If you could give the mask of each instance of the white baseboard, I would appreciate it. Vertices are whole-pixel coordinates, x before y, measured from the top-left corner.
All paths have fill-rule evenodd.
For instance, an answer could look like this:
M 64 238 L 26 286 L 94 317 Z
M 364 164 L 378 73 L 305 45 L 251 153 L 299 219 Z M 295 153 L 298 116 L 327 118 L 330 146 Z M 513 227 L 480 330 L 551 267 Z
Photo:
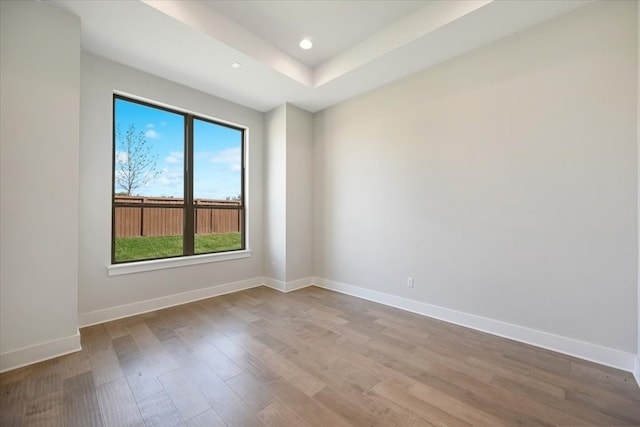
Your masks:
M 285 282 L 269 277 L 264 277 L 264 285 L 266 286 L 285 293 L 304 288 L 313 285 L 313 278 L 309 277 L 295 280 L 293 281 Z
M 81 350 L 80 334 L 79 331 L 73 335 L 59 339 L 7 352 L 0 354 L 0 373 L 40 362 L 60 356 L 76 352 Z
M 209 298 L 260 286 L 264 284 L 264 278 L 261 277 L 249 279 L 196 290 L 128 304 L 112 307 L 105 309 L 79 314 L 79 327 L 84 327 L 119 319 L 148 312 L 166 308 L 199 300 Z
M 640 387 L 640 354 L 637 354 L 635 358 L 634 368 L 632 372 L 639 387 Z
M 500 321 L 458 311 L 380 292 L 316 277 L 312 279 L 315 286 L 365 299 L 462 326 L 565 354 L 604 365 L 634 373 L 640 386 L 640 370 L 640 362 L 634 354 L 574 339 Z

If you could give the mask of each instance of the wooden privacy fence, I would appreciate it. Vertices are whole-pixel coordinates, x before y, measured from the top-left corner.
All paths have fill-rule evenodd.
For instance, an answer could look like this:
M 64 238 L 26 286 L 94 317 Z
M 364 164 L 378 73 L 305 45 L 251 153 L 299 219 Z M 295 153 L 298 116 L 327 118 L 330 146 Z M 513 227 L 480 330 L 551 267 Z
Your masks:
M 183 199 L 178 198 L 145 197 L 125 196 L 115 196 L 115 237 L 182 235 L 183 231 Z M 241 206 L 239 201 L 229 201 L 198 199 L 195 202 L 195 220 L 194 225 L 196 234 L 228 233 L 239 232 L 241 227 L 241 210 L 232 208 Z M 146 205 L 138 207 L 126 206 L 128 207 L 118 206 L 118 203 L 134 204 L 138 203 Z M 151 207 L 152 204 L 175 205 L 177 207 Z

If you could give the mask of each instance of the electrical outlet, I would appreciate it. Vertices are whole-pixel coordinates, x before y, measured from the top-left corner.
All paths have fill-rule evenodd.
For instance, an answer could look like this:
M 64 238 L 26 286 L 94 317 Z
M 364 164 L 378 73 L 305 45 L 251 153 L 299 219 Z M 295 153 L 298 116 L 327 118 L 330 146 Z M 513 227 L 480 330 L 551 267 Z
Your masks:
M 410 288 L 414 288 L 414 278 L 412 277 L 408 277 L 407 280 L 407 286 Z

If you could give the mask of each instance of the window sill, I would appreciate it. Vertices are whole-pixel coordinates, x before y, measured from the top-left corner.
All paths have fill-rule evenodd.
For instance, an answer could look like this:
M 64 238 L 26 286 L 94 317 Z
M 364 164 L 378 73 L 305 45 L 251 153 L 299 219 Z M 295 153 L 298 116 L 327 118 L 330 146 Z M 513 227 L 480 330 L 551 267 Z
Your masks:
M 200 264 L 218 262 L 246 258 L 251 257 L 251 250 L 243 250 L 239 251 L 210 254 L 197 255 L 185 257 L 172 258 L 133 262 L 124 264 L 114 264 L 107 267 L 108 276 L 112 276 L 137 273 L 141 272 L 159 270 Z

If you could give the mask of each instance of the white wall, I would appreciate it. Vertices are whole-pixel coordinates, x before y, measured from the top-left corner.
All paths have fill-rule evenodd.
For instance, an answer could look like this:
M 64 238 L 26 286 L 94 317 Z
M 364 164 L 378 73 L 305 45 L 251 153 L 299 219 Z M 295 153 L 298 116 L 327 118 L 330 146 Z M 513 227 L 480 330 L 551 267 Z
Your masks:
M 125 66 L 88 53 L 82 53 L 81 137 L 80 148 L 80 212 L 79 233 L 80 237 L 79 304 L 81 323 L 103 318 L 100 314 L 87 315 L 102 310 L 110 311 L 105 316 L 115 313 L 126 314 L 128 309 L 113 310 L 114 307 L 129 304 L 133 305 L 129 311 L 154 307 L 141 302 L 183 293 L 205 296 L 196 292 L 203 289 L 231 283 L 261 283 L 263 272 L 263 242 L 262 231 L 263 209 L 263 117 L 261 113 Z M 110 263 L 112 151 L 112 95 L 114 91 L 120 91 L 208 116 L 248 127 L 248 184 L 247 195 L 248 217 L 248 246 L 253 252 L 250 258 L 117 276 L 107 276 L 107 267 Z
M 638 280 L 637 299 L 638 303 L 637 310 L 637 316 L 638 320 L 637 329 L 637 348 L 635 372 L 636 380 L 640 386 L 640 2 L 636 2 L 637 10 L 637 18 L 636 22 L 637 34 L 637 114 L 637 142 L 638 164 L 638 217 L 639 225 L 638 230 L 639 234 L 638 243 L 639 241 L 638 262 Z
M 265 193 L 265 213 L 264 224 L 265 246 L 264 269 L 266 276 L 281 282 L 286 282 L 286 217 L 287 159 L 286 155 L 287 145 L 287 122 L 286 105 L 282 105 L 265 114 L 265 177 L 264 181 Z
M 266 142 L 265 167 L 265 219 L 264 226 L 266 249 L 264 270 L 267 277 L 276 280 L 266 282 L 282 291 L 308 284 L 312 275 L 312 200 L 311 196 L 312 180 L 312 114 L 291 104 L 285 104 L 272 110 L 265 115 Z
M 287 282 L 308 278 L 312 275 L 312 129 L 312 115 L 306 111 L 287 103 L 287 178 L 286 182 L 287 200 L 287 219 L 286 223 L 287 233 L 286 237 L 287 247 Z
M 314 124 L 314 270 L 320 278 L 451 309 L 617 350 L 626 355 L 637 352 L 637 230 L 636 79 L 636 2 L 607 1 L 593 4 L 420 73 L 318 113 Z M 415 289 L 406 287 L 407 276 L 415 277 Z
M 43 3 L 2 1 L 0 5 L 0 149 L 1 168 L 0 199 L 0 371 L 78 349 L 80 344 L 77 328 L 78 244 L 78 177 L 80 69 L 80 22 L 76 17 Z

